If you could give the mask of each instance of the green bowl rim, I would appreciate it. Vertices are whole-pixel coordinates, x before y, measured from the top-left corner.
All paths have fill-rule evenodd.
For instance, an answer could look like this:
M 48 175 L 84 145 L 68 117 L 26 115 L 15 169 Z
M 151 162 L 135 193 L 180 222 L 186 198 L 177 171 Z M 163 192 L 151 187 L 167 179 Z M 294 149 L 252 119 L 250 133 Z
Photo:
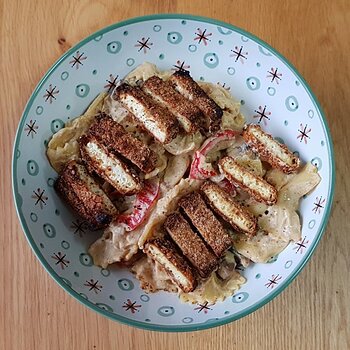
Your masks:
M 330 215 L 334 195 L 335 175 L 334 153 L 332 141 L 329 128 L 326 119 L 319 103 L 304 79 L 290 62 L 278 52 L 268 44 L 254 35 L 240 28 L 222 21 L 217 20 L 210 18 L 185 14 L 156 14 L 133 18 L 110 25 L 96 32 L 79 42 L 78 44 L 71 48 L 56 61 L 39 82 L 27 103 L 23 113 L 17 130 L 13 149 L 12 166 L 12 188 L 17 214 L 20 220 L 22 228 L 31 247 L 37 257 L 46 270 L 63 289 L 80 302 L 94 311 L 101 314 L 106 317 L 124 324 L 148 330 L 158 331 L 179 332 L 185 332 L 208 329 L 214 327 L 220 326 L 244 317 L 260 308 L 269 302 L 282 292 L 295 278 L 301 271 L 310 258 L 319 242 L 323 234 Z M 237 314 L 233 315 L 213 321 L 193 325 L 175 326 L 166 326 L 158 324 L 149 324 L 139 321 L 135 321 L 108 311 L 102 309 L 90 301 L 85 299 L 66 284 L 47 262 L 36 245 L 27 226 L 23 214 L 18 208 L 17 161 L 15 154 L 25 119 L 39 91 L 43 85 L 64 59 L 71 55 L 81 47 L 98 36 L 106 33 L 123 26 L 145 21 L 158 20 L 167 19 L 191 20 L 204 22 L 224 27 L 239 33 L 251 39 L 270 51 L 289 67 L 290 70 L 296 75 L 314 103 L 317 110 L 322 118 L 323 124 L 327 137 L 327 147 L 331 158 L 330 175 L 331 186 L 328 195 L 328 201 L 325 214 L 315 241 L 296 269 L 284 282 L 279 288 L 274 290 L 263 299 Z

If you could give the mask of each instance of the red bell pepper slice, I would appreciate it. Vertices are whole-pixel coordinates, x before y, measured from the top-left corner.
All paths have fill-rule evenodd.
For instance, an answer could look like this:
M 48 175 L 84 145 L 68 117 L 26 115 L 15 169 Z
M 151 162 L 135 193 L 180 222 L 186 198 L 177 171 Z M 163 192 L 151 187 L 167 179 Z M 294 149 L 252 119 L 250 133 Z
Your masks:
M 133 209 L 131 213 L 122 214 L 118 216 L 117 222 L 124 224 L 126 228 L 126 231 L 131 231 L 138 227 L 145 219 L 149 213 L 159 194 L 160 185 L 158 177 L 153 179 L 145 181 L 143 189 L 137 194 L 133 205 Z
M 191 166 L 189 177 L 192 179 L 205 179 L 217 175 L 217 171 L 213 167 L 211 163 L 206 162 L 206 155 L 219 143 L 225 141 L 233 140 L 239 133 L 238 131 L 231 130 L 223 130 L 218 132 L 213 136 L 207 139 L 199 149 L 195 152 L 193 160 Z

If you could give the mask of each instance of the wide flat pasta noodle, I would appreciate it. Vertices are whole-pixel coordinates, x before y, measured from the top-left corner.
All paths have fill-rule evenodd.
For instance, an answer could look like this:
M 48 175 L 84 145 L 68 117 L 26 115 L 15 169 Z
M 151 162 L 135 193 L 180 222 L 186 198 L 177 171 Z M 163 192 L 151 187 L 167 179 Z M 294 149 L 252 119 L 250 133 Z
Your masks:
M 277 190 L 278 191 L 292 179 L 295 175 L 295 173 L 287 174 L 286 174 L 281 171 L 277 169 L 272 168 L 266 172 L 266 174 L 265 178 L 267 182 L 274 186 Z
M 277 240 L 272 237 L 264 231 L 260 230 L 256 236 L 250 238 L 243 234 L 237 233 L 232 234 L 233 240 L 233 244 L 234 248 L 237 252 L 251 260 L 256 263 L 265 263 L 272 257 L 278 254 L 285 249 L 289 242 Z
M 280 190 L 278 194 L 278 200 L 276 204 L 272 206 L 267 206 L 264 204 L 248 200 L 249 208 L 258 218 L 258 224 L 261 229 L 255 237 L 250 238 L 241 234 L 234 234 L 234 247 L 239 253 L 255 262 L 266 262 L 273 256 L 278 254 L 292 241 L 296 242 L 301 239 L 301 229 L 300 218 L 296 211 L 299 205 L 300 198 L 316 187 L 320 180 L 317 170 L 311 163 L 307 163 L 297 174 L 291 175 L 282 174 L 272 170 L 266 176 L 271 179 L 272 175 L 274 174 L 275 183 Z
M 240 111 L 240 102 L 234 100 L 234 99 L 228 90 L 222 87 L 221 85 L 217 84 L 216 85 L 208 82 L 198 82 L 199 86 L 206 92 L 208 96 L 214 100 L 219 106 L 221 109 L 229 111 L 232 116 L 238 115 Z
M 243 138 L 240 136 L 238 136 L 235 143 L 229 146 L 226 151 L 227 155 L 233 157 L 237 163 L 248 169 L 251 172 L 258 176 L 263 177 L 266 172 L 261 161 L 254 152 L 249 149 L 245 143 Z
M 203 142 L 204 138 L 201 133 L 198 130 L 196 133 L 192 134 L 180 134 L 168 144 L 164 145 L 164 147 L 167 151 L 173 155 L 179 155 L 191 152 L 197 150 Z
M 106 113 L 106 114 L 111 116 L 113 120 L 117 122 L 117 123 L 121 123 L 124 119 L 126 117 L 129 115 L 129 111 L 123 107 L 123 105 L 118 101 L 114 99 L 109 95 L 105 100 L 103 105 L 102 112 Z
M 316 167 L 309 162 L 301 170 L 301 171 L 291 178 L 280 190 L 278 194 L 278 203 L 282 203 L 295 210 L 299 207 L 299 201 L 301 197 L 307 194 L 315 188 L 319 183 L 321 179 Z
M 141 229 L 136 229 L 132 231 L 128 232 L 125 229 L 122 224 L 116 224 L 112 223 L 104 232 L 102 236 L 90 246 L 88 252 L 92 257 L 95 265 L 105 268 L 109 265 L 116 262 L 129 261 L 138 251 L 138 243 L 141 233 Z
M 236 114 L 238 115 L 233 115 L 233 114 L 225 110 L 224 109 L 223 114 L 221 121 L 221 129 L 227 129 L 240 131 L 242 130 L 245 123 L 245 117 L 240 113 Z
M 168 165 L 165 172 L 162 185 L 163 186 L 167 189 L 171 189 L 172 188 L 180 182 L 187 170 L 190 164 L 190 158 L 188 154 L 184 154 L 177 156 L 173 156 L 169 158 Z
M 131 269 L 132 273 L 134 273 L 136 278 L 140 281 L 141 288 L 148 292 L 154 292 L 162 290 L 170 292 L 177 292 L 178 288 L 172 281 L 166 272 L 161 265 L 154 261 L 148 256 L 145 256 L 135 263 L 134 263 Z
M 215 85 L 211 83 L 205 82 L 199 82 L 200 87 L 223 109 L 223 114 L 221 122 L 221 129 L 242 130 L 245 123 L 245 118 L 240 112 L 240 102 L 234 100 L 232 96 L 227 89 L 218 84 Z
M 157 156 L 156 166 L 154 170 L 152 172 L 145 174 L 145 179 L 149 179 L 154 177 L 162 173 L 167 167 L 168 162 L 168 158 L 163 147 L 160 144 L 156 143 L 152 143 L 149 147 Z
M 199 188 L 203 181 L 199 180 L 187 179 L 182 179 L 177 185 L 170 190 L 165 192 L 155 205 L 142 231 L 142 234 L 139 240 L 138 244 L 141 250 L 146 241 L 150 239 L 156 235 L 161 231 L 161 227 L 165 220 L 167 216 L 172 212 L 176 210 L 178 206 L 178 202 L 181 197 Z
M 124 79 L 124 81 L 131 85 L 135 85 L 139 83 L 140 81 L 144 81 L 153 76 L 157 76 L 165 80 L 169 78 L 172 73 L 171 71 L 159 71 L 156 65 L 153 64 L 148 62 L 144 62 L 144 63 L 140 65 L 128 74 Z
M 229 278 L 225 280 L 220 279 L 215 272 L 211 274 L 209 278 L 201 283 L 199 285 L 193 292 L 188 293 L 180 292 L 179 294 L 180 300 L 184 302 L 188 302 L 194 304 L 201 304 L 206 303 L 213 304 L 219 301 L 222 301 L 234 294 L 240 287 L 240 286 L 246 282 L 246 279 L 242 276 L 238 272 L 234 270 Z
M 276 177 L 280 183 L 283 183 L 278 194 L 278 200 L 276 204 L 265 210 L 267 214 L 260 217 L 258 222 L 260 227 L 268 231 L 270 236 L 278 240 L 282 240 L 288 242 L 291 240 L 295 242 L 301 239 L 301 226 L 299 217 L 296 211 L 299 206 L 299 201 L 302 196 L 308 193 L 317 186 L 321 179 L 316 168 L 311 163 L 307 163 L 301 170 L 300 172 L 292 176 L 288 175 L 284 175 L 287 180 L 285 182 L 281 176 Z
M 289 207 L 282 204 L 277 204 L 269 207 L 266 211 L 267 214 L 262 215 L 258 220 L 258 223 L 260 228 L 269 232 L 269 236 L 275 239 L 280 240 L 287 242 L 291 241 L 298 241 L 301 237 L 301 229 L 300 220 L 298 215 L 295 210 L 294 210 Z

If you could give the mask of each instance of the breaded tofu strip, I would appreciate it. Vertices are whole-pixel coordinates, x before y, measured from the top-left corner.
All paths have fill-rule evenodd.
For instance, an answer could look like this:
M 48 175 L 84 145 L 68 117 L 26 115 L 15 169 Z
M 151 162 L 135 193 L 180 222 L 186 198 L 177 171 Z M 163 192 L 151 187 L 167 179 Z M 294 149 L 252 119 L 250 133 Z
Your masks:
M 166 271 L 171 278 L 173 282 L 179 286 L 183 292 L 187 293 L 192 291 L 197 287 L 197 282 L 193 272 L 191 268 L 187 262 L 177 251 L 173 243 L 165 238 L 158 238 L 148 243 L 145 247 L 146 254 L 159 263 Z
M 207 247 L 199 236 L 192 230 L 190 225 L 180 213 L 173 213 L 165 220 L 164 226 L 170 236 L 180 249 L 184 255 L 198 271 L 199 275 L 204 278 L 208 277 L 212 271 L 216 268 L 218 261 L 216 257 Z
M 249 236 L 254 236 L 257 231 L 257 220 L 255 216 L 243 207 L 238 203 L 228 194 L 220 187 L 212 182 L 208 181 L 201 186 L 201 190 L 205 196 L 208 203 L 212 209 L 226 221 L 230 223 L 233 228 L 238 231 L 246 234 Z
M 267 183 L 264 179 L 260 177 L 255 175 L 242 166 L 235 162 L 232 157 L 226 156 L 219 161 L 219 166 L 220 172 L 224 174 L 227 179 L 234 184 L 240 187 L 251 195 L 256 201 L 264 203 L 268 205 L 272 205 L 276 203 L 277 199 L 277 190 L 271 184 Z
M 264 132 L 259 125 L 254 124 L 250 124 L 244 128 L 243 133 L 243 137 L 245 141 L 254 151 L 258 153 L 261 159 L 269 163 L 273 167 L 278 169 L 287 174 L 294 172 L 298 169 L 300 165 L 300 161 L 298 157 L 294 155 L 286 146 L 274 140 L 272 136 Z
M 118 212 L 109 198 L 91 176 L 89 176 L 85 167 L 75 161 L 70 161 L 65 167 L 56 181 L 54 186 L 56 190 L 66 201 L 82 218 L 88 222 L 91 229 L 99 229 L 107 226 L 118 213 Z
M 177 119 L 182 128 L 188 133 L 192 133 L 197 131 L 204 117 L 200 109 L 183 96 L 173 88 L 172 84 L 163 80 L 157 76 L 147 79 L 143 86 L 143 90 L 164 107 L 168 108 Z
M 115 155 L 108 151 L 106 147 L 94 137 L 92 135 L 88 136 L 82 136 L 79 141 L 81 156 L 88 169 L 92 173 L 94 172 L 106 181 L 110 183 L 120 194 L 126 194 L 130 195 L 139 192 L 142 187 L 139 177 L 129 169 L 127 165 L 123 162 Z
M 226 250 L 232 246 L 232 241 L 230 236 L 221 223 L 207 206 L 201 195 L 197 192 L 193 192 L 180 199 L 179 204 L 201 235 L 205 241 L 212 249 L 217 257 L 221 257 Z
M 139 87 L 133 87 L 127 84 L 123 84 L 115 89 L 114 96 L 115 99 L 120 101 L 134 116 L 138 122 L 142 124 L 146 131 L 147 131 L 156 139 L 160 142 L 166 144 L 170 142 L 174 138 L 175 138 L 178 132 L 178 123 L 176 117 L 171 114 L 168 110 L 157 103 Z
M 203 126 L 208 131 L 212 133 L 217 131 L 219 129 L 221 120 L 223 113 L 222 109 L 217 105 L 215 101 L 210 98 L 190 76 L 189 72 L 185 71 L 177 71 L 172 75 L 170 79 L 174 86 L 177 91 L 194 104 L 202 111 L 206 119 Z
M 98 117 L 96 122 L 90 127 L 89 132 L 92 135 L 100 142 L 104 144 L 108 149 L 110 151 L 121 155 L 133 163 L 143 172 L 148 173 L 155 169 L 156 161 L 156 155 L 149 147 L 126 131 L 123 127 L 106 114 L 103 114 Z

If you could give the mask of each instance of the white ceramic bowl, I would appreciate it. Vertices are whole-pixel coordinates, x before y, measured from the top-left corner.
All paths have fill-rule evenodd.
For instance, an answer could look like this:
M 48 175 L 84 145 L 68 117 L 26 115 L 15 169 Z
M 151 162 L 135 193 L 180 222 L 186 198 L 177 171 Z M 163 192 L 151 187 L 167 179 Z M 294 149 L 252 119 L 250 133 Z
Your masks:
M 222 325 L 249 314 L 273 299 L 295 278 L 308 260 L 320 240 L 329 216 L 334 188 L 334 158 L 329 130 L 319 104 L 304 80 L 291 64 L 270 46 L 244 30 L 216 20 L 185 15 L 158 15 L 131 19 L 103 29 L 87 38 L 65 53 L 44 76 L 29 99 L 18 128 L 14 147 L 13 164 L 13 190 L 19 218 L 28 241 L 38 258 L 50 274 L 68 293 L 87 306 L 103 315 L 130 325 L 154 330 L 171 331 L 192 331 Z M 242 103 L 242 110 L 248 121 L 260 122 L 266 130 L 282 140 L 305 161 L 310 161 L 318 167 L 322 180 L 316 189 L 301 201 L 300 212 L 302 219 L 302 241 L 290 245 L 270 264 L 254 264 L 243 272 L 248 281 L 234 296 L 214 305 L 191 305 L 181 303 L 176 295 L 166 293 L 146 294 L 130 272 L 119 268 L 101 269 L 93 265 L 87 249 L 96 238 L 96 233 L 89 232 L 59 198 L 52 187 L 56 174 L 49 164 L 45 155 L 47 142 L 68 120 L 80 115 L 99 92 L 110 89 L 115 82 L 144 61 L 152 62 L 162 69 L 177 69 L 181 66 L 190 70 L 194 78 L 224 85 Z

